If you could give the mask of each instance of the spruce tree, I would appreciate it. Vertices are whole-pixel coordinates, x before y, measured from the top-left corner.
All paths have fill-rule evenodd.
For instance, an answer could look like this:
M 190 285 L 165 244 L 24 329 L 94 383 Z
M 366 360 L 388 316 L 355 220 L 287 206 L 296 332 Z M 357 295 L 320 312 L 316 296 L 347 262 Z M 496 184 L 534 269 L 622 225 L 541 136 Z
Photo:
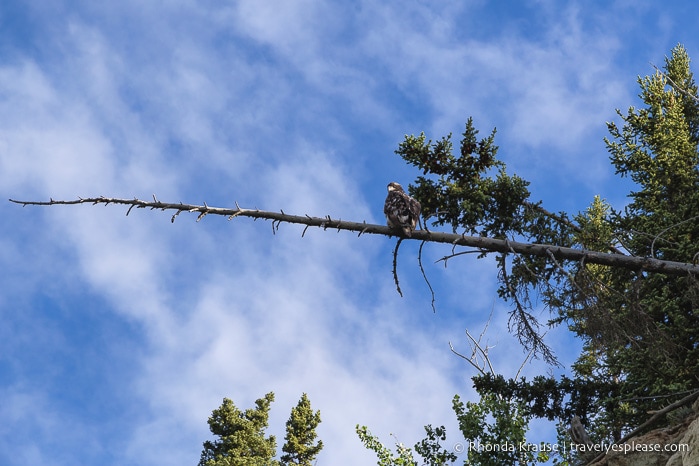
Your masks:
M 434 143 L 421 136 L 408 136 L 395 152 L 424 172 L 408 190 L 423 206 L 427 221 L 435 226 L 450 225 L 453 230 L 478 235 L 683 263 L 699 263 L 699 97 L 686 50 L 679 44 L 656 73 L 639 79 L 641 107 L 618 113 L 623 125 L 608 122 L 609 138 L 605 139 L 615 173 L 636 183 L 625 209 L 615 210 L 598 195 L 587 210 L 574 216 L 550 212 L 529 198 L 528 183 L 514 175 L 506 175 L 504 165 L 496 159 L 495 132 L 480 141 L 469 118 L 458 155 L 453 154 L 450 135 Z M 543 328 L 533 315 L 531 293 L 553 314 L 550 324 L 566 324 L 585 343 L 583 352 L 573 368 L 575 378 L 535 377 L 533 381 L 507 380 L 487 373 L 473 378 L 475 387 L 484 398 L 493 394 L 524 403 L 533 415 L 566 421 L 576 415 L 593 428 L 596 440 L 616 440 L 648 417 L 647 412 L 661 407 L 699 387 L 699 283 L 693 275 L 682 276 L 645 272 L 641 263 L 636 267 L 616 267 L 513 254 L 514 251 L 495 254 L 500 273 L 500 296 L 514 304 L 509 324 L 526 348 L 552 363 L 556 359 L 541 337 Z M 480 257 L 493 253 L 482 249 Z
M 270 392 L 263 398 L 256 400 L 256 407 L 241 412 L 230 399 L 224 398 L 222 405 L 213 411 L 208 421 L 211 432 L 218 438 L 212 441 L 206 441 L 200 458 L 199 466 L 276 466 L 278 462 L 272 459 L 276 453 L 276 440 L 274 436 L 265 437 L 265 430 L 268 425 L 268 418 L 270 405 L 274 400 L 274 393 Z
M 611 137 L 605 140 L 617 173 L 632 180 L 637 188 L 629 194 L 630 202 L 622 211 L 610 210 L 603 228 L 630 255 L 689 263 L 697 261 L 699 233 L 699 101 L 687 51 L 679 44 L 673 49 L 662 70 L 638 80 L 643 108 L 630 107 L 626 114 L 618 112 L 623 122 L 621 130 L 615 123 L 607 123 Z M 579 274 L 579 299 L 584 293 L 595 298 L 586 300 L 586 306 L 568 315 L 574 323 L 572 327 L 584 340 L 586 350 L 577 366 L 582 376 L 601 376 L 609 380 L 618 380 L 625 399 L 634 401 L 627 409 L 630 418 L 643 418 L 648 410 L 668 403 L 667 398 L 652 398 L 698 387 L 699 381 L 699 287 L 694 276 L 677 277 L 613 268 L 602 271 L 598 269 Z
M 568 276 L 551 283 L 548 279 L 557 275 L 529 274 L 532 286 L 541 289 L 546 303 L 559 316 L 551 322 L 565 323 L 584 343 L 583 352 L 573 366 L 574 379 L 563 377 L 559 380 L 540 376 L 531 381 L 507 381 L 501 377 L 477 376 L 473 383 L 482 396 L 494 393 L 528 402 L 533 415 L 566 421 L 576 414 L 592 427 L 592 434 L 598 441 L 619 440 L 623 434 L 648 419 L 648 412 L 659 409 L 699 387 L 699 284 L 693 276 L 673 276 L 629 268 L 601 266 L 582 262 L 577 264 L 554 264 Z M 626 113 L 618 111 L 623 124 L 608 123 L 610 137 L 605 139 L 616 174 L 634 181 L 636 187 L 629 195 L 630 203 L 623 209 L 615 210 L 598 196 L 586 211 L 575 216 L 568 234 L 572 244 L 587 250 L 609 250 L 619 254 L 687 263 L 699 262 L 699 97 L 686 50 L 679 44 L 656 73 L 638 79 L 642 108 L 630 107 Z M 510 276 L 518 276 L 514 269 Z
M 315 430 L 321 421 L 320 411 L 312 411 L 310 400 L 304 392 L 296 407 L 292 408 L 290 416 L 286 424 L 286 430 L 285 443 L 281 449 L 285 453 L 281 458 L 281 466 L 311 466 L 315 458 L 323 447 L 323 442 L 319 440 L 315 442 L 317 435 Z

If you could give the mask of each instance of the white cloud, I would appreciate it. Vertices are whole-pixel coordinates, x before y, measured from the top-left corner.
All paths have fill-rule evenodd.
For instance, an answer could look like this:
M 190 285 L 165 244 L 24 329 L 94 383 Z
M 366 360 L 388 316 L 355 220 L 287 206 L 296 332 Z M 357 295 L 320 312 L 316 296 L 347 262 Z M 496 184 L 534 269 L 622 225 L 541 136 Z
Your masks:
M 34 62 L 24 62 L 17 66 L 6 66 L 0 74 L 0 85 L 9 95 L 2 103 L 4 117 L 0 133 L 3 149 L 0 156 L 2 183 L 9 190 L 29 185 L 33 187 L 33 192 L 45 195 L 47 191 L 63 192 L 65 180 L 69 180 L 73 186 L 95 189 L 110 170 L 109 153 L 109 144 L 89 122 L 89 116 L 82 106 L 64 107 L 62 100 Z

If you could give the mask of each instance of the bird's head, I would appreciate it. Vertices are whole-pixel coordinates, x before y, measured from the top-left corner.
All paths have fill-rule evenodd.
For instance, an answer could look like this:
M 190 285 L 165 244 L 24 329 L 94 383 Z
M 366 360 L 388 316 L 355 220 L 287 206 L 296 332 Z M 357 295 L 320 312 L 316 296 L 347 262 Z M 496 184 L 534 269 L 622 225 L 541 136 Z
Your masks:
M 403 188 L 402 187 L 399 183 L 395 182 L 392 182 L 388 184 L 387 188 L 388 192 L 396 191 L 399 192 L 404 192 Z

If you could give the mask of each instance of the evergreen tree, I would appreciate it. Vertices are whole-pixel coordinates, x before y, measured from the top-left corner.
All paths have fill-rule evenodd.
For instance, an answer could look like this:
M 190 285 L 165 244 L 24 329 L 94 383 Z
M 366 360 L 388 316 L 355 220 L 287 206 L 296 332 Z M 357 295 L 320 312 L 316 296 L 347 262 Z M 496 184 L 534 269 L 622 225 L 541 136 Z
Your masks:
M 421 203 L 424 220 L 437 227 L 450 226 L 453 231 L 475 236 L 489 237 L 506 240 L 515 237 L 523 241 L 540 244 L 550 244 L 572 247 L 572 223 L 567 221 L 564 214 L 554 215 L 529 200 L 528 182 L 516 175 L 507 174 L 505 164 L 496 158 L 499 148 L 495 143 L 495 130 L 486 138 L 478 139 L 478 131 L 469 117 L 463 134 L 458 153 L 454 155 L 451 134 L 434 143 L 423 135 L 407 136 L 395 152 L 424 173 L 409 188 L 409 193 Z M 525 348 L 534 350 L 537 355 L 552 363 L 556 362 L 555 357 L 541 337 L 540 324 L 529 310 L 529 291 L 548 281 L 560 271 L 545 258 L 512 254 L 508 251 L 495 254 L 500 273 L 501 285 L 498 291 L 500 296 L 511 301 L 514 305 L 511 315 L 510 325 Z M 543 299 L 557 299 L 557 292 L 543 294 Z M 494 252 L 481 249 L 479 258 Z
M 699 263 L 699 97 L 686 50 L 679 44 L 655 75 L 639 78 L 643 108 L 630 108 L 626 114 L 618 112 L 624 124 L 607 123 L 611 138 L 606 140 L 612 163 L 619 175 L 630 178 L 637 186 L 624 210 L 615 211 L 598 195 L 587 210 L 571 218 L 563 213 L 551 213 L 529 199 L 528 183 L 515 175 L 507 175 L 503 164 L 496 160 L 495 132 L 479 141 L 471 119 L 467 123 L 458 155 L 452 155 L 451 135 L 433 144 L 423 136 L 408 136 L 395 152 L 424 172 L 408 190 L 423 206 L 423 211 L 434 226 L 450 225 L 455 232 L 544 244 L 685 263 Z M 647 417 L 647 412 L 673 401 L 666 396 L 699 388 L 699 285 L 693 275 L 681 276 L 644 272 L 640 261 L 637 267 L 615 267 L 557 260 L 553 257 L 516 255 L 513 251 L 495 253 L 500 272 L 500 295 L 514 304 L 509 323 L 525 346 L 552 363 L 556 359 L 543 342 L 540 325 L 529 311 L 532 306 L 529 294 L 533 292 L 552 313 L 550 324 L 565 323 L 584 343 L 584 350 L 574 367 L 575 378 L 536 377 L 532 382 L 508 380 L 486 373 L 474 378 L 474 385 L 485 401 L 494 395 L 522 403 L 522 416 L 535 415 L 568 422 L 573 415 L 580 416 L 598 440 L 614 440 Z M 481 250 L 481 257 L 494 252 Z
M 620 130 L 615 123 L 607 123 L 611 137 L 605 140 L 617 173 L 632 180 L 638 188 L 629 195 L 631 201 L 623 211 L 612 211 L 600 217 L 605 237 L 615 241 L 630 255 L 682 262 L 697 262 L 699 231 L 699 104 L 697 88 L 690 67 L 690 60 L 684 47 L 677 45 L 662 70 L 638 80 L 643 108 L 631 107 L 625 115 L 618 111 L 624 125 Z M 585 340 L 585 350 L 576 367 L 579 375 L 620 381 L 622 399 L 633 399 L 633 405 L 622 406 L 634 423 L 649 410 L 669 401 L 655 397 L 699 387 L 699 287 L 694 276 L 674 277 L 617 268 L 579 269 L 577 298 L 586 304 L 566 313 L 572 329 Z
M 310 401 L 304 392 L 296 407 L 292 408 L 290 417 L 286 424 L 286 430 L 285 443 L 282 450 L 285 454 L 281 456 L 281 466 L 311 466 L 313 461 L 323 447 L 323 442 L 320 440 L 314 443 L 317 436 L 315 429 L 321 421 L 320 415 L 320 411 L 314 412 L 311 407 Z
M 224 398 L 222 405 L 213 411 L 208 421 L 211 432 L 218 438 L 213 441 L 206 441 L 200 458 L 199 466 L 276 466 L 278 462 L 272 459 L 276 453 L 276 441 L 274 436 L 265 437 L 265 430 L 268 425 L 268 417 L 270 405 L 274 400 L 274 393 L 270 392 L 263 398 L 256 400 L 256 407 L 241 412 L 230 399 Z

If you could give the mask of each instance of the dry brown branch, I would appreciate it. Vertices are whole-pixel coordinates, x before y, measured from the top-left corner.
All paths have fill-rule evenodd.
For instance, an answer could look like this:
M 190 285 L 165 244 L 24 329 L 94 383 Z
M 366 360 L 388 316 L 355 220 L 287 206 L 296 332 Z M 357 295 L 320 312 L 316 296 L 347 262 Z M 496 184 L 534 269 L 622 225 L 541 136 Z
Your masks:
M 434 242 L 474 248 L 482 251 L 499 252 L 513 252 L 519 254 L 547 257 L 552 256 L 559 260 L 581 261 L 608 266 L 661 273 L 669 275 L 699 275 L 699 266 L 693 264 L 668 261 L 652 258 L 638 257 L 542 244 L 527 243 L 476 236 L 471 236 L 423 230 L 416 230 L 411 237 L 401 239 Z M 247 217 L 271 220 L 276 230 L 281 222 L 324 228 L 358 232 L 359 235 L 366 233 L 388 236 L 397 236 L 397 232 L 383 225 L 374 225 L 363 222 L 350 222 L 337 219 L 294 215 L 277 212 L 263 211 L 258 209 L 224 208 L 178 203 L 167 203 L 156 200 L 150 201 L 101 197 L 95 198 L 81 198 L 76 200 L 24 201 L 10 199 L 10 201 L 24 206 L 31 205 L 41 206 L 87 204 L 115 204 L 129 206 L 128 214 L 133 207 L 175 211 L 171 219 L 172 223 L 181 211 L 199 213 L 198 220 L 204 215 L 219 215 L 229 217 Z

